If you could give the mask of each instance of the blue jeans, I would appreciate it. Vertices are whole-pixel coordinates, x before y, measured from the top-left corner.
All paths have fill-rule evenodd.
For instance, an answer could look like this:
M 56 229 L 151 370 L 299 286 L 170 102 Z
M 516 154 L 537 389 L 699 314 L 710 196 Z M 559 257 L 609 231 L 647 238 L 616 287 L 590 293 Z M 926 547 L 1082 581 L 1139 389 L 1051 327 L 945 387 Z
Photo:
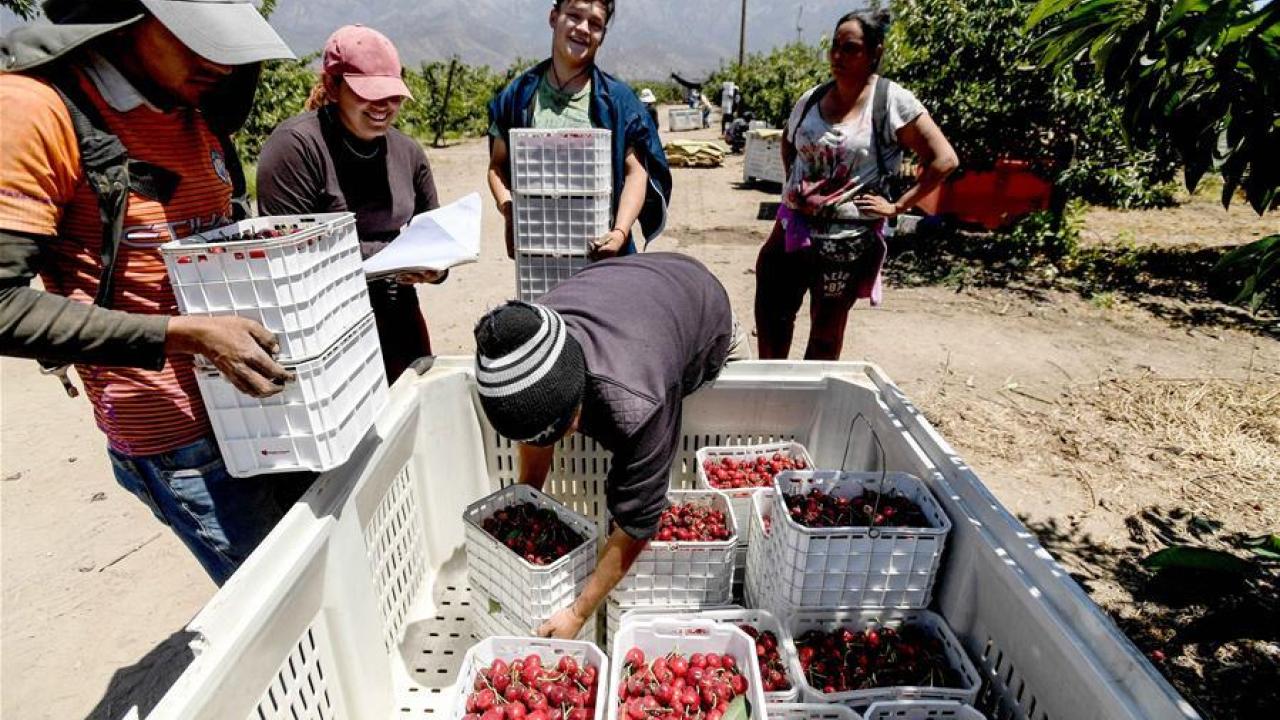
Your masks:
M 245 560 L 307 488 L 315 477 L 315 473 L 294 473 L 238 479 L 229 475 L 215 441 L 209 437 L 169 452 L 147 456 L 127 456 L 108 448 L 115 476 L 120 485 L 140 499 L 160 521 L 171 527 L 217 584 L 222 585 Z

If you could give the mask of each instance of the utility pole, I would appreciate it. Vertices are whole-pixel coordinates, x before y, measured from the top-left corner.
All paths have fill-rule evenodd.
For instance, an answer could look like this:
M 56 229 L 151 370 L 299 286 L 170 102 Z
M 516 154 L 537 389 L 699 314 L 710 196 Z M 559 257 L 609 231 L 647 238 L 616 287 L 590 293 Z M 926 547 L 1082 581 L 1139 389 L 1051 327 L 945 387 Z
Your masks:
M 746 22 L 747 0 L 742 0 L 741 7 L 740 30 L 739 55 L 738 62 L 740 72 L 745 63 L 745 42 Z
M 803 43 L 802 36 L 802 23 L 801 25 L 804 7 L 803 2 L 798 8 L 796 24 L 797 39 L 796 40 L 797 44 Z

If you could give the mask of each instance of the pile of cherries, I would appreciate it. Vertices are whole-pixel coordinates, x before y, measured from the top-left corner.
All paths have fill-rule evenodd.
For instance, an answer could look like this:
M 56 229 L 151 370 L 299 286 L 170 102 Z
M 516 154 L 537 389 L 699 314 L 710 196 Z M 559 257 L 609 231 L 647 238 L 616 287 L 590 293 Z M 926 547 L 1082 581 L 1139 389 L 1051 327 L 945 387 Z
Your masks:
M 740 624 L 740 628 L 755 640 L 756 655 L 761 675 L 763 691 L 768 692 L 782 692 L 790 690 L 792 686 L 787 674 L 787 667 L 781 656 L 777 638 L 772 631 L 761 631 L 750 624 Z
M 704 470 L 709 484 L 715 489 L 731 489 L 761 487 L 771 487 L 776 475 L 787 470 L 803 470 L 808 468 L 804 459 L 777 452 L 771 455 L 760 455 L 753 459 L 742 459 L 730 457 L 708 459 L 704 464 Z
M 590 720 L 594 717 L 596 696 L 599 681 L 598 668 L 581 664 L 574 658 L 565 654 L 555 666 L 545 665 L 537 654 L 531 654 L 522 659 L 518 658 L 508 661 L 498 658 L 478 673 L 465 703 L 466 714 L 462 720 Z
M 918 504 L 896 492 L 880 493 L 866 489 L 859 495 L 851 498 L 832 495 L 818 488 L 814 488 L 805 493 L 783 494 L 791 517 L 797 524 L 818 528 L 849 527 L 931 527 Z
M 728 540 L 731 536 L 725 513 L 710 506 L 696 503 L 672 504 L 662 512 L 658 531 L 653 540 L 665 542 L 712 542 Z
M 938 638 L 918 626 L 905 625 L 898 629 L 884 627 L 861 630 L 841 628 L 830 631 L 810 630 L 796 639 L 799 662 L 810 685 L 825 694 L 881 687 L 912 686 L 960 687 L 960 676 L 952 667 Z
M 221 242 L 232 242 L 262 240 L 280 238 L 300 231 L 300 227 L 295 224 L 291 226 L 281 225 L 277 225 L 271 228 L 254 231 L 241 232 L 222 238 Z
M 739 670 L 735 657 L 713 653 L 694 653 L 686 657 L 676 651 L 656 658 L 647 665 L 644 651 L 633 646 L 625 655 L 621 682 L 617 699 L 620 703 L 619 720 L 673 720 L 687 718 L 691 720 L 720 720 L 736 697 L 745 695 L 748 689 L 747 679 Z
M 552 510 L 529 503 L 521 503 L 501 509 L 482 521 L 482 528 L 504 545 L 533 565 L 547 565 L 566 555 L 584 542 L 584 538 L 562 521 Z

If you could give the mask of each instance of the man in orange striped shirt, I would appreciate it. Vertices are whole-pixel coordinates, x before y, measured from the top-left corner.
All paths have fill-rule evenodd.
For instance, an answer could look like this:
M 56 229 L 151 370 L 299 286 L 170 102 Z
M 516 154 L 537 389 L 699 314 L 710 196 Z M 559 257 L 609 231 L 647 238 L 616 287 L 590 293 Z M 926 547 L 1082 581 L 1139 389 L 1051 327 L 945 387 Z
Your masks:
M 180 317 L 159 249 L 161 243 L 230 222 L 232 187 L 223 146 L 211 126 L 221 119 L 224 134 L 242 122 L 252 101 L 260 61 L 294 56 L 248 0 L 47 0 L 44 10 L 54 26 L 26 26 L 5 37 L 0 55 L 9 61 L 0 83 L 0 353 L 75 362 L 101 429 L 106 433 L 116 479 L 149 506 L 158 519 L 171 526 L 218 584 L 227 580 L 305 487 L 300 480 L 233 479 L 227 475 L 196 386 L 192 360 L 196 353 L 208 358 L 241 390 L 260 397 L 278 393 L 289 374 L 272 358 L 278 343 L 263 326 L 243 318 Z M 77 97 L 124 146 L 132 163 L 144 163 L 168 182 L 130 182 L 108 310 L 94 304 L 103 270 L 104 213 L 87 179 L 70 111 L 50 78 L 71 97 Z M 38 270 L 46 292 L 27 286 Z M 216 113 L 230 109 L 240 116 L 228 122 Z

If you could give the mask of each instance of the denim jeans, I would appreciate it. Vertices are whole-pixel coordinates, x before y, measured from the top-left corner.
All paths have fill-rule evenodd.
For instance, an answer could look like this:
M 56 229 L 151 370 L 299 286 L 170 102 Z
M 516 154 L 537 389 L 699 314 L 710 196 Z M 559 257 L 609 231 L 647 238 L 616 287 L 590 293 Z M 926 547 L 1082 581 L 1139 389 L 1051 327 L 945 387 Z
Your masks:
M 145 503 L 156 517 L 174 531 L 218 585 L 222 585 L 245 560 L 311 483 L 315 473 L 298 473 L 241 478 L 230 477 L 214 440 L 206 438 L 167 453 L 137 457 L 124 455 L 107 448 L 118 483 Z

